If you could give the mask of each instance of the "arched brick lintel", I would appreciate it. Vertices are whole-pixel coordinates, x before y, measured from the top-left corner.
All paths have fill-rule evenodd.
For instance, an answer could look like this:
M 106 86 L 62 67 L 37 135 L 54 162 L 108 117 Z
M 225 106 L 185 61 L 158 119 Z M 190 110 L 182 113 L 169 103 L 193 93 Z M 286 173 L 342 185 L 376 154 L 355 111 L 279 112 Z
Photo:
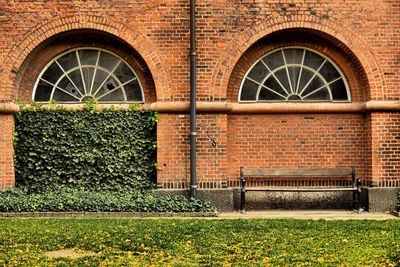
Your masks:
M 333 20 L 327 20 L 323 23 L 320 21 L 315 21 L 315 18 L 302 17 L 298 20 L 284 20 L 283 18 L 270 21 L 262 21 L 255 25 L 249 26 L 239 32 L 237 35 L 224 51 L 219 58 L 214 71 L 212 79 L 216 95 L 222 97 L 226 97 L 228 88 L 229 80 L 236 64 L 245 51 L 258 41 L 275 32 L 286 30 L 300 29 L 309 30 L 320 33 L 321 35 L 330 37 L 329 39 L 337 40 L 354 54 L 365 72 L 366 79 L 369 89 L 367 93 L 367 99 L 374 100 L 385 100 L 385 87 L 384 76 L 374 54 L 365 41 L 353 31 L 340 23 Z
M 3 71 L 4 75 L 0 85 L 1 90 L 6 90 L 6 92 L 13 92 L 12 98 L 15 98 L 16 92 L 15 84 L 16 76 L 24 61 L 29 55 L 39 44 L 56 35 L 65 32 L 73 30 L 95 30 L 113 35 L 124 41 L 139 53 L 148 66 L 155 84 L 157 100 L 162 100 L 169 95 L 170 76 L 164 63 L 162 57 L 158 52 L 156 47 L 148 37 L 138 29 L 129 27 L 121 23 L 108 18 L 92 16 L 70 16 L 40 23 L 35 27 L 23 34 L 21 38 L 17 40 L 5 59 Z

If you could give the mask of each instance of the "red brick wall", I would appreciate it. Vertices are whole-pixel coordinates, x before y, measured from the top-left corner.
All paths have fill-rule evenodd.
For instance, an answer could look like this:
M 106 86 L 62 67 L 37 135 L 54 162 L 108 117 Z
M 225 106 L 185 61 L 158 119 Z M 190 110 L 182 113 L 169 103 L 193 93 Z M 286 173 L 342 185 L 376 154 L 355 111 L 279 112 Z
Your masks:
M 157 159 L 159 170 L 157 176 L 157 182 L 159 187 L 166 188 L 177 188 L 187 187 L 190 181 L 189 150 L 189 114 L 160 114 L 157 135 L 158 148 L 157 153 Z M 220 188 L 226 186 L 227 156 L 227 114 L 198 114 L 197 119 L 197 176 L 199 188 Z
M 397 91 L 399 64 L 397 64 L 399 49 L 400 6 L 398 1 L 368 0 L 330 0 L 314 1 L 296 0 L 284 1 L 280 0 L 268 1 L 205 1 L 198 1 L 198 96 L 199 100 L 216 100 L 225 99 L 229 79 L 236 63 L 246 50 L 257 41 L 271 33 L 290 28 L 301 28 L 312 29 L 321 33 L 345 51 L 351 51 L 359 61 L 366 74 L 371 90 L 371 99 L 399 99 L 400 95 Z M 0 100 L 11 100 L 15 95 L 15 83 L 17 74 L 28 55 L 43 42 L 58 33 L 70 30 L 94 29 L 112 34 L 129 44 L 141 55 L 148 66 L 155 80 L 158 100 L 188 100 L 188 94 L 189 0 L 151 1 L 11 1 L 0 0 L 0 30 L 0 63 L 2 67 Z
M 15 183 L 14 180 L 14 176 L 13 153 L 13 134 L 14 118 L 12 114 L 0 114 L 0 189 L 3 189 L 13 187 Z
M 233 115 L 229 117 L 228 132 L 228 153 L 229 175 L 230 181 L 237 181 L 229 184 L 237 184 L 240 166 L 252 168 L 347 168 L 354 166 L 360 179 L 365 179 L 366 159 L 366 128 L 364 116 L 355 114 L 289 114 L 254 114 L 252 115 Z
M 277 45 L 291 44 L 300 38 L 281 37 L 278 41 L 271 39 L 278 32 L 293 33 L 304 36 L 297 44 L 307 46 L 326 54 L 341 67 L 349 81 L 354 101 L 383 100 L 400 100 L 400 31 L 400 2 L 396 0 L 274 0 L 268 1 L 240 0 L 224 1 L 198 0 L 197 5 L 198 54 L 197 91 L 199 101 L 236 101 L 241 78 L 253 59 Z M 146 102 L 163 101 L 187 101 L 189 97 L 189 0 L 131 0 L 109 1 L 80 0 L 18 1 L 0 0 L 0 102 L 7 102 L 19 98 L 29 99 L 30 91 L 41 68 L 56 54 L 81 44 L 91 44 L 110 49 L 126 59 L 137 68 L 142 69 L 141 75 L 146 81 Z M 201 114 L 198 118 L 198 180 L 211 183 L 203 186 L 221 187 L 225 181 L 237 179 L 238 165 L 243 161 L 253 165 L 315 167 L 321 163 L 328 167 L 356 165 L 359 175 L 375 185 L 394 186 L 379 180 L 398 180 L 396 149 L 397 145 L 395 113 L 378 113 L 365 116 L 361 114 L 265 115 Z M 189 174 L 188 114 L 183 115 L 162 113 L 158 130 L 158 144 L 159 182 L 168 187 L 169 181 L 177 187 L 188 182 Z M 0 172 L 11 176 L 12 156 L 11 131 L 9 135 L 2 132 L 0 145 L 2 158 Z M 84 40 L 71 40 L 69 33 L 82 36 Z M 2 126 L 5 119 L 11 116 L 1 115 Z M 86 33 L 95 32 L 100 39 Z M 216 140 L 216 147 L 212 146 L 211 138 Z
M 390 112 L 392 113 L 373 113 L 370 118 L 371 132 L 372 171 L 372 186 L 396 187 L 400 187 L 400 113 Z

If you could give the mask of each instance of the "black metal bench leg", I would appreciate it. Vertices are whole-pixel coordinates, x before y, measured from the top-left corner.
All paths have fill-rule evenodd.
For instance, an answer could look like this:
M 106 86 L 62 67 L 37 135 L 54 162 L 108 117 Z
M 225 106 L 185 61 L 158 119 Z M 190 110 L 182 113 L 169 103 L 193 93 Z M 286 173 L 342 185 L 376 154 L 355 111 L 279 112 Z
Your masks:
M 356 211 L 361 212 L 361 181 L 358 180 L 357 183 L 357 190 L 355 191 L 353 191 L 353 209 L 358 210 Z
M 360 180 L 357 180 L 357 194 L 356 192 L 357 198 L 357 209 L 360 213 L 361 211 L 361 186 L 362 184 Z
M 240 211 L 241 213 L 245 213 L 245 181 L 242 177 L 240 180 Z

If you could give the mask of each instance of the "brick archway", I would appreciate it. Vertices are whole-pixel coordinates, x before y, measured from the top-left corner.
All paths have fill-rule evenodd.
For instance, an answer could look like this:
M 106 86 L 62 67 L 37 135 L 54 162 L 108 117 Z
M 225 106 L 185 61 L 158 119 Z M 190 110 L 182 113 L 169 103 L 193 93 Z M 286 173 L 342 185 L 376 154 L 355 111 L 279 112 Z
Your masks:
M 380 100 L 385 98 L 385 86 L 384 77 L 372 51 L 369 50 L 366 42 L 362 39 L 353 31 L 333 20 L 325 20 L 324 23 L 318 22 L 312 17 L 303 17 L 296 20 L 289 20 L 283 17 L 273 20 L 263 21 L 255 25 L 247 27 L 241 31 L 227 47 L 218 59 L 212 78 L 213 87 L 216 95 L 227 97 L 227 90 L 232 90 L 229 88 L 229 81 L 236 64 L 242 55 L 253 45 L 258 41 L 274 33 L 285 30 L 297 29 L 314 31 L 333 41 L 336 41 L 338 46 L 343 49 L 351 52 L 359 62 L 366 75 L 366 79 L 369 89 L 367 100 Z
M 8 102 L 16 98 L 16 88 L 15 83 L 18 72 L 25 60 L 33 50 L 43 42 L 56 35 L 65 32 L 75 30 L 95 30 L 107 33 L 117 37 L 128 44 L 139 53 L 147 65 L 153 77 L 156 90 L 156 94 L 157 100 L 162 100 L 169 95 L 170 81 L 171 81 L 169 73 L 157 48 L 147 36 L 138 29 L 134 29 L 108 18 L 92 16 L 68 16 L 70 17 L 59 18 L 55 20 L 43 22 L 24 34 L 17 40 L 7 56 L 3 65 L 3 73 L 0 83 L 0 87 L 6 99 L 2 99 Z

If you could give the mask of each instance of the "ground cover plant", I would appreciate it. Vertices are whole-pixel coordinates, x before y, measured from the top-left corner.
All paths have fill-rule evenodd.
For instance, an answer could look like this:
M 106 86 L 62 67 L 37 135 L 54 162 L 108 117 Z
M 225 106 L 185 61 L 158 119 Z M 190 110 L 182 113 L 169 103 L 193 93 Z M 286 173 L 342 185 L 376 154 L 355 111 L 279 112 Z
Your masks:
M 247 220 L 199 219 L 0 219 L 0 266 L 11 266 L 232 266 L 400 266 L 400 220 L 380 221 L 339 221 L 271 220 L 251 219 Z M 49 258 L 44 253 L 62 249 L 72 249 L 78 253 L 95 253 L 95 255 L 75 259 L 65 258 Z
M 88 101 L 80 111 L 54 105 L 44 106 L 40 104 L 21 105 L 21 112 L 16 114 L 14 139 L 16 188 L 0 192 L 0 212 L 66 211 L 99 211 L 166 212 L 200 212 L 217 210 L 211 204 L 198 200 L 193 200 L 180 196 L 156 197 L 150 192 L 154 185 L 156 170 L 156 125 L 159 119 L 155 112 L 137 109 L 136 104 L 127 109 L 113 107 L 106 109 L 97 109 L 95 101 Z
M 190 200 L 183 196 L 171 196 L 157 197 L 149 192 L 140 193 L 133 191 L 93 191 L 64 187 L 58 187 L 47 191 L 38 193 L 31 193 L 18 188 L 2 192 L 0 192 L 0 212 L 95 212 L 99 211 L 106 212 L 215 212 L 216 208 L 211 203 L 195 199 Z

